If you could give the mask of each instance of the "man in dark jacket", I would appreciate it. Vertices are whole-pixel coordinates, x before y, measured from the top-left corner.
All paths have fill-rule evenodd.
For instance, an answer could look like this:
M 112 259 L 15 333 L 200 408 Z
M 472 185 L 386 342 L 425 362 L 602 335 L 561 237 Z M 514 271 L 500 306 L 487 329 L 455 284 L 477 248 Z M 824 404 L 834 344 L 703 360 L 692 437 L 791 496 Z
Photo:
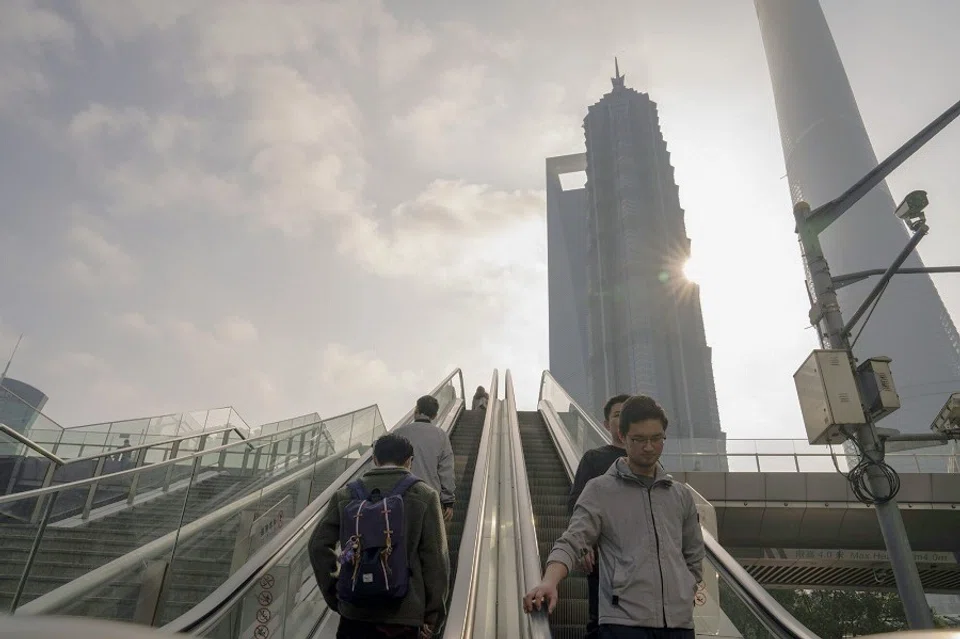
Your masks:
M 668 420 L 662 408 L 649 396 L 633 396 L 624 403 L 620 417 L 620 433 L 625 444 L 626 456 L 616 461 L 604 475 L 589 482 L 577 502 L 568 528 L 556 542 L 548 557 L 542 581 L 524 597 L 523 606 L 528 613 L 545 606 L 552 613 L 557 603 L 557 586 L 593 547 L 599 546 L 600 575 L 599 638 L 604 639 L 695 639 L 693 610 L 705 552 L 694 495 L 687 486 L 672 479 L 658 464 L 663 448 Z
M 405 543 L 410 573 L 408 594 L 395 604 L 362 606 L 339 600 L 337 594 L 337 554 L 335 549 L 340 538 L 340 524 L 347 505 L 352 499 L 349 488 L 343 488 L 337 492 L 326 509 L 309 541 L 309 554 L 320 590 L 328 606 L 340 615 L 337 639 L 353 639 L 387 637 L 398 639 L 417 639 L 421 636 L 431 637 L 444 620 L 446 595 L 449 581 L 449 566 L 446 534 L 438 494 L 426 483 L 419 481 L 404 492 Z M 413 456 L 413 448 L 408 439 L 388 432 L 375 442 L 373 452 L 375 467 L 364 474 L 360 481 L 369 492 L 377 490 L 386 495 L 399 481 L 408 476 Z
M 611 436 L 611 444 L 592 449 L 585 452 L 580 461 L 571 490 L 568 505 L 571 516 L 575 505 L 588 481 L 605 474 L 615 462 L 626 454 L 619 431 L 620 415 L 623 403 L 628 399 L 630 395 L 622 394 L 609 398 L 604 407 L 604 426 Z M 598 608 L 599 568 L 595 561 L 595 549 L 585 557 L 584 567 L 587 571 L 589 619 L 586 628 L 585 639 L 593 639 L 598 636 Z

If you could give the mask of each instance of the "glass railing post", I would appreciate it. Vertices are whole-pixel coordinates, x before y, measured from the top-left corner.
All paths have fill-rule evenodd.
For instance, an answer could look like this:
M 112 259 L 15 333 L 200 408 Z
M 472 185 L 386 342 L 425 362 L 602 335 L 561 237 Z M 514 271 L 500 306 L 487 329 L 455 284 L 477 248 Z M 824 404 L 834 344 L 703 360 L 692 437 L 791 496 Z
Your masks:
M 176 464 L 172 464 L 167 467 L 164 482 L 162 488 L 163 492 L 167 492 L 169 487 Z M 181 441 L 175 441 L 172 448 L 171 455 L 171 460 L 179 456 L 179 450 Z
M 208 434 L 204 434 L 200 436 L 196 452 L 200 452 L 204 450 L 209 436 Z
M 15 612 L 23 595 L 28 580 L 48 523 L 53 511 L 56 500 L 60 493 L 54 493 L 47 499 L 43 514 L 36 534 L 33 540 L 22 574 L 11 602 L 10 609 L 11 614 Z
M 225 467 L 226 463 L 227 454 L 227 450 L 225 449 L 221 451 L 218 461 L 218 467 L 222 469 Z M 221 445 L 226 446 L 229 442 L 230 436 L 233 431 L 227 429 L 223 434 Z
M 251 474 L 255 475 L 259 469 L 261 457 L 262 457 L 262 446 L 258 446 L 255 452 L 254 457 L 251 468 Z
M 270 451 L 270 457 L 269 464 L 267 470 L 272 471 L 276 469 L 279 452 L 280 441 L 278 440 L 272 443 Z
M 356 420 L 356 416 L 355 414 L 351 416 L 350 429 L 349 435 L 347 441 L 346 446 L 349 447 L 353 441 L 353 436 Z
M 36 524 L 41 518 L 44 506 L 47 501 L 52 501 L 52 497 L 44 495 L 39 497 L 36 504 L 30 520 L 30 524 Z M 52 485 L 56 472 L 60 467 L 52 461 L 48 461 L 48 467 L 41 488 L 47 488 Z
M 133 505 L 136 497 L 140 477 L 142 473 L 133 474 L 127 500 L 127 505 Z M 134 464 L 135 468 L 139 468 L 145 464 L 147 453 L 147 449 L 143 448 L 136 452 Z
M 92 509 L 99 483 L 98 481 L 90 484 L 87 495 L 82 514 L 82 520 L 86 521 L 89 517 L 90 513 Z M 106 458 L 106 456 L 101 456 L 98 460 L 93 477 L 101 477 Z

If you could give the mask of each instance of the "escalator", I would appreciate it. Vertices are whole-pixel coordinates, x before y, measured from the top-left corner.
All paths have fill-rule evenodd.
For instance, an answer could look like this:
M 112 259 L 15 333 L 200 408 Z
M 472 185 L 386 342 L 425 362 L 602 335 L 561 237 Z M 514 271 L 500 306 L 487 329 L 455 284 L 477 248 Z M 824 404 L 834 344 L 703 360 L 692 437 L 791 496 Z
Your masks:
M 479 410 L 464 411 L 450 434 L 450 439 L 455 458 L 456 497 L 453 518 L 448 527 L 448 545 L 451 564 L 450 594 L 452 594 L 457 572 L 457 562 L 468 509 L 471 497 L 473 480 L 486 412 Z
M 518 421 L 522 450 L 529 484 L 538 541 L 541 573 L 555 540 L 559 538 L 565 530 L 569 521 L 568 500 L 571 484 L 543 417 L 536 411 L 518 411 Z M 588 604 L 588 589 L 586 575 L 574 570 L 558 587 L 559 602 L 549 618 L 551 632 L 553 639 L 581 639 L 589 617 Z
M 518 518 L 517 523 L 524 541 L 519 555 L 530 558 L 521 578 L 521 591 L 526 592 L 538 583 L 554 541 L 562 535 L 568 523 L 567 498 L 576 469 L 584 452 L 609 443 L 609 435 L 558 385 L 547 370 L 543 372 L 537 412 L 514 411 L 514 446 L 522 451 L 524 460 L 515 459 L 514 471 L 517 493 L 530 493 L 526 511 L 533 516 Z M 699 586 L 693 613 L 697 637 L 732 639 L 819 639 L 776 601 L 717 541 L 717 521 L 714 506 L 688 486 L 697 508 L 705 549 L 702 582 Z M 586 575 L 573 570 L 558 586 L 559 602 L 550 616 L 540 613 L 528 615 L 527 636 L 533 639 L 570 639 L 582 637 L 589 617 Z M 511 398 L 513 391 L 508 370 L 506 395 Z
M 453 389 L 455 372 L 433 391 L 443 406 L 437 425 L 451 434 L 458 497 L 448 529 L 451 575 L 448 624 L 443 637 L 462 639 L 478 636 L 518 636 L 527 639 L 580 639 L 588 618 L 586 575 L 574 571 L 560 584 L 558 604 L 552 616 L 524 615 L 520 610 L 520 595 L 537 582 L 553 543 L 567 527 L 570 477 L 584 449 L 594 447 L 604 433 L 567 397 L 542 392 L 537 411 L 517 411 L 509 370 L 504 401 L 494 399 L 487 411 L 464 411 L 461 378 L 459 398 Z M 334 492 L 372 466 L 369 448 L 358 457 L 337 459 L 316 472 L 308 493 L 310 501 L 275 535 L 238 564 L 234 552 L 237 518 L 219 520 L 187 543 L 176 546 L 166 590 L 153 624 L 165 623 L 161 630 L 221 639 L 251 636 L 260 639 L 324 639 L 336 636 L 337 616 L 329 613 L 317 589 L 307 553 L 310 534 Z M 780 607 L 716 542 L 704 524 L 707 561 L 704 565 L 708 602 L 696 611 L 698 635 L 725 638 L 817 639 Z M 124 579 L 116 578 L 81 593 L 69 614 L 110 619 L 130 619 L 136 587 L 117 592 Z M 136 527 L 145 531 L 177 516 L 175 504 L 164 497 L 143 508 L 122 513 L 123 527 L 102 518 L 96 534 L 86 533 L 115 543 L 118 552 L 125 550 L 116 533 Z M 187 502 L 185 513 L 204 513 L 204 504 L 231 489 L 227 480 L 213 478 L 194 485 L 194 502 Z M 264 582 L 275 588 L 263 628 L 250 621 L 252 613 L 260 619 Z M 299 481 L 273 493 L 269 502 L 256 503 L 259 514 L 290 495 Z M 51 547 L 70 552 L 70 543 L 55 532 L 46 538 Z M 56 573 L 58 565 L 54 560 L 42 572 Z M 497 377 L 495 372 L 490 394 L 496 398 Z M 13 549 L 3 534 L 0 549 Z M 740 632 L 750 620 L 756 632 Z

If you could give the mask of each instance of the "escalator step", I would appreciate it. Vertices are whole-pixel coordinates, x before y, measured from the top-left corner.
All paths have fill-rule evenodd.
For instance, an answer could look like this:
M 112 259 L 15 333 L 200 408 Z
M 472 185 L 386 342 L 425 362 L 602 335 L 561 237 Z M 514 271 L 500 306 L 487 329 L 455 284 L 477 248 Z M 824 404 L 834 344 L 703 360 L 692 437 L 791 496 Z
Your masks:
M 567 506 L 570 484 L 568 477 L 541 415 L 534 411 L 520 411 L 518 415 L 522 451 L 527 472 L 542 568 L 556 539 L 564 532 L 569 520 Z M 586 576 L 575 570 L 559 586 L 559 603 L 550 617 L 551 634 L 554 639 L 579 639 L 583 636 L 589 615 L 587 598 L 588 590 Z

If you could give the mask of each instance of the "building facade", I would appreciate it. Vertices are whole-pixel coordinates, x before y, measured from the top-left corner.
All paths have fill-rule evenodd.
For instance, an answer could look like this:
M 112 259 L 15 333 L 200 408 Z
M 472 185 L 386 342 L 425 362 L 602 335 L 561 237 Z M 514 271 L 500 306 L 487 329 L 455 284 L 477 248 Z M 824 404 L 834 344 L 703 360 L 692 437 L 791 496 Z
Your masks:
M 22 435 L 29 436 L 30 429 L 45 405 L 48 398 L 42 391 L 21 381 L 4 376 L 0 381 L 0 422 Z M 20 444 L 0 433 L 0 456 L 7 455 L 14 455 L 20 448 Z
M 579 385 L 583 408 L 598 416 L 605 398 L 620 393 L 644 393 L 659 399 L 672 418 L 668 450 L 679 445 L 686 450 L 706 449 L 715 454 L 723 444 L 709 347 L 706 342 L 697 286 L 683 278 L 682 269 L 691 252 L 670 157 L 659 126 L 657 107 L 648 95 L 627 87 L 618 70 L 611 92 L 590 107 L 584 121 L 586 153 L 580 163 L 587 175 L 586 188 L 563 192 L 554 178 L 560 158 L 548 159 L 548 243 L 550 278 L 550 369 L 572 394 Z M 565 156 L 567 167 L 573 170 L 575 156 Z M 559 299 L 565 292 L 571 299 Z
M 878 164 L 843 65 L 818 0 L 754 0 L 771 77 L 791 195 L 793 203 L 804 200 L 814 208 L 839 196 Z M 960 336 L 929 275 L 894 276 L 854 348 L 858 358 L 886 355 L 892 358 L 892 369 L 903 407 L 883 420 L 880 425 L 907 433 L 929 433 L 931 423 L 951 393 L 960 390 Z M 821 235 L 822 247 L 834 276 L 870 269 L 887 268 L 908 241 L 907 229 L 894 214 L 897 205 L 885 182 L 875 188 Z M 876 282 L 876 277 L 839 289 L 840 306 L 846 320 L 850 318 Z M 918 470 L 942 470 L 946 457 L 936 458 L 930 448 L 921 451 L 932 466 Z M 916 252 L 905 262 L 905 267 L 923 267 Z
M 595 414 L 596 405 L 589 387 L 586 366 L 587 357 L 585 300 L 586 296 L 586 191 L 583 187 L 564 190 L 560 180 L 561 175 L 585 171 L 587 157 L 583 153 L 546 159 L 546 174 L 548 257 L 549 351 L 551 374 L 585 411 Z

